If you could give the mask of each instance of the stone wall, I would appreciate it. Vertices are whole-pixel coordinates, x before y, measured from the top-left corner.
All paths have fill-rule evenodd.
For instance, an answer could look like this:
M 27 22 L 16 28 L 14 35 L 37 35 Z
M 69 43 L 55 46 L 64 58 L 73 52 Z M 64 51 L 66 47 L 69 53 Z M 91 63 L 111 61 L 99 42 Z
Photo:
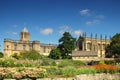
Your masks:
M 104 74 L 90 74 L 86 75 L 88 74 L 78 75 L 76 77 L 66 78 L 49 78 L 37 79 L 38 80 L 120 80 L 120 73 L 118 74 L 106 74 L 102 73 Z

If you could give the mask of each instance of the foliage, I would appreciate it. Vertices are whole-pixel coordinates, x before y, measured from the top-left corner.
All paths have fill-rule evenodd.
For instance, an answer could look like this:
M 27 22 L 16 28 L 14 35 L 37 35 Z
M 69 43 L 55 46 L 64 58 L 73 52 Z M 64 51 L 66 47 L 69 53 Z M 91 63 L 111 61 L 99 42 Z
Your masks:
M 102 60 L 98 63 L 101 64 L 105 64 L 104 60 Z
M 16 53 L 15 53 L 11 56 L 16 59 L 21 59 L 21 55 L 19 55 Z
M 69 32 L 65 32 L 63 35 L 63 37 L 59 39 L 59 43 L 60 43 L 58 46 L 59 50 L 60 48 L 62 58 L 64 59 L 68 59 L 72 57 L 71 56 L 72 50 L 74 50 L 76 45 L 76 39 L 72 37 L 70 33 Z
M 76 66 L 83 66 L 88 65 L 84 62 L 79 60 L 75 60 L 73 62 L 75 67 Z
M 42 59 L 41 67 L 42 66 L 55 66 L 56 64 L 54 60 L 49 58 L 46 58 Z
M 62 75 L 62 70 L 59 68 L 46 68 L 47 77 L 56 77 Z
M 58 65 L 58 67 L 64 68 L 65 67 L 74 67 L 82 65 L 86 65 L 86 63 L 81 61 L 77 61 L 66 59 L 63 60 L 62 59 Z
M 54 48 L 56 49 L 52 49 L 50 52 L 50 53 L 48 57 L 56 60 L 59 59 L 61 59 L 61 54 L 59 48 Z
M 78 68 L 77 71 L 78 76 L 80 74 L 93 74 L 97 73 L 97 70 L 95 68 L 89 67 L 81 67 L 83 68 Z
M 105 60 L 105 62 L 104 60 L 105 64 L 113 65 L 117 62 L 114 60 Z
M 62 75 L 65 77 L 73 77 L 77 74 L 77 70 L 74 68 L 64 68 L 62 71 Z
M 21 57 L 24 59 L 36 60 L 40 58 L 41 56 L 37 51 L 33 50 L 29 51 L 24 51 L 20 53 Z
M 103 64 L 100 64 L 92 66 L 97 70 L 98 73 L 116 73 L 118 68 L 117 66 L 109 65 Z
M 0 67 L 39 67 L 41 65 L 41 61 L 39 60 L 17 60 L 13 58 L 1 58 L 0 61 Z
M 0 61 L 0 66 L 3 67 L 14 67 L 15 66 L 14 61 L 15 63 L 15 59 L 11 58 L 1 58 Z
M 3 57 L 3 53 L 1 51 L 0 53 L 0 58 L 2 58 Z
M 2 77 L 2 79 L 7 78 L 5 79 L 10 79 L 11 78 L 19 80 L 25 78 L 29 78 L 33 80 L 37 78 L 42 78 L 46 76 L 46 71 L 44 69 L 38 68 L 24 68 L 26 67 L 22 68 L 4 68 L 0 67 L 0 74 L 1 72 L 0 77 Z
M 120 33 L 118 33 L 111 38 L 111 42 L 110 45 L 107 46 L 106 51 L 108 54 L 107 53 L 106 57 L 112 57 L 113 56 L 117 58 L 119 57 L 120 59 Z

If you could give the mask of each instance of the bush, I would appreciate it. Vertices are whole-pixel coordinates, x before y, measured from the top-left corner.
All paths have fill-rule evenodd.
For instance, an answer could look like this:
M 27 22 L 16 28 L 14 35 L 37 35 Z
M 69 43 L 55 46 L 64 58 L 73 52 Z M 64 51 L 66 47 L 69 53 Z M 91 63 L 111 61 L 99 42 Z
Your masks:
M 73 62 L 74 66 L 81 66 L 86 65 L 86 63 L 78 60 L 74 60 Z
M 42 61 L 41 65 L 44 66 L 55 66 L 56 64 L 54 60 L 49 58 L 44 58 L 43 60 L 42 58 Z
M 20 53 L 21 57 L 24 59 L 36 60 L 40 58 L 41 56 L 37 51 L 33 50 L 29 51 L 25 51 Z
M 14 58 L 19 60 L 20 58 L 21 60 L 21 55 L 18 55 L 18 53 L 15 53 L 11 56 Z
M 97 71 L 99 73 L 114 73 L 118 72 L 118 67 L 116 66 L 103 64 L 97 64 L 99 65 L 95 65 L 94 67 Z
M 105 64 L 109 64 L 113 65 L 117 62 L 114 60 L 105 60 Z
M 57 47 L 56 49 L 52 49 L 50 52 L 49 56 L 48 57 L 56 60 L 59 59 L 61 59 L 61 54 L 59 49 Z
M 62 76 L 65 77 L 72 77 L 76 76 L 77 72 L 78 71 L 74 68 L 64 68 L 62 71 Z
M 11 58 L 4 58 L 0 59 L 0 66 L 3 67 L 15 67 L 15 63 L 14 65 L 15 61 L 15 59 Z
M 58 65 L 58 67 L 62 67 L 61 68 L 70 66 L 74 66 L 73 61 L 73 60 L 64 59 L 63 61 L 62 59 Z
M 60 68 L 46 68 L 47 76 L 48 77 L 56 77 L 62 75 L 62 72 Z
M 79 68 L 77 71 L 78 76 L 80 74 L 94 74 L 98 71 L 94 68 L 91 68 L 87 67 L 89 68 L 85 67 L 81 67 L 83 68 Z
M 64 59 L 63 61 L 62 59 L 58 65 L 58 67 L 70 67 L 68 66 L 74 67 L 82 65 L 86 65 L 86 63 L 81 61 L 76 60 L 76 61 L 69 59 Z
M 1 51 L 0 53 L 0 58 L 2 58 L 3 57 L 3 53 Z

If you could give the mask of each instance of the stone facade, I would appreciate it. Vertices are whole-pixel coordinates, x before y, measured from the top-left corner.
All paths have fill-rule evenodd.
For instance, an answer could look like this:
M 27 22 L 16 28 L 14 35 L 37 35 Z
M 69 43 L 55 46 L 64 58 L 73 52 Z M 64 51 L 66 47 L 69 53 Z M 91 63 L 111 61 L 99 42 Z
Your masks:
M 58 47 L 56 46 L 58 45 L 50 44 L 44 44 L 39 42 L 41 41 L 30 41 L 30 34 L 26 28 L 24 28 L 20 34 L 20 40 L 5 39 L 4 40 L 4 54 L 7 58 L 8 57 L 15 53 L 19 53 L 18 54 L 22 51 L 26 51 L 35 50 L 39 52 L 40 54 L 44 55 L 48 55 L 50 53 L 51 49 Z
M 85 60 L 89 59 L 87 60 L 93 60 L 99 58 L 105 58 L 105 47 L 110 44 L 110 40 L 108 39 L 107 38 L 105 35 L 105 39 L 103 39 L 101 34 L 100 38 L 97 38 L 97 34 L 94 39 L 92 36 L 92 35 L 91 33 L 91 37 L 86 37 L 86 34 L 83 34 L 83 36 L 80 36 L 77 42 L 77 46 L 76 50 L 72 52 L 72 58 L 75 59 L 87 59 Z

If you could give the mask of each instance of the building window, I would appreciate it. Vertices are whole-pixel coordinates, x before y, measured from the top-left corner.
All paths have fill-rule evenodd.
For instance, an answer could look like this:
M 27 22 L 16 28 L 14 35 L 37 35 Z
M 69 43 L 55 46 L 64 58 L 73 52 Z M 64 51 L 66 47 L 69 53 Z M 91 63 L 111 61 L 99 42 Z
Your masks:
M 91 50 L 91 43 L 87 43 L 87 49 Z
M 9 46 L 9 45 L 6 46 L 8 50 Z
M 24 43 L 23 48 L 23 50 L 26 50 L 26 45 Z
M 17 44 L 14 45 L 14 50 L 17 50 Z
M 98 44 L 98 50 L 101 50 L 101 46 L 102 45 Z

